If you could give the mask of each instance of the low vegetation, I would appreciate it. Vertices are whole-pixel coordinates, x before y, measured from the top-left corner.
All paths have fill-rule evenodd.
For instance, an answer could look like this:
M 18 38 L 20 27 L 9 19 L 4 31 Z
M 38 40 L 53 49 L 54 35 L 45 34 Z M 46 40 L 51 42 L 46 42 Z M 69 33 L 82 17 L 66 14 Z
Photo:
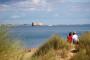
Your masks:
M 22 59 L 20 57 L 23 52 L 24 51 L 19 48 L 21 48 L 20 43 L 21 42 L 14 40 L 16 39 L 11 39 L 7 31 L 8 30 L 7 26 L 3 25 L 1 25 L 0 28 L 0 60 L 17 60 Z
M 34 55 L 33 55 L 31 60 L 59 60 L 63 58 L 66 58 L 68 54 L 69 49 L 69 45 L 66 41 L 59 37 L 59 36 L 56 35 L 54 36 L 47 42 L 38 49 Z M 83 33 L 80 37 L 79 40 L 80 38 L 79 45 L 79 51 L 74 54 L 73 52 L 74 55 L 68 60 L 90 60 L 90 32 L 85 32 L 87 33 Z
M 37 50 L 34 55 L 33 55 L 31 60 L 56 60 L 58 56 L 61 56 L 63 58 L 66 56 L 67 52 L 67 50 L 69 50 L 68 46 L 70 45 L 67 43 L 67 42 L 57 35 L 55 35 L 50 39 Z
M 79 46 L 80 50 L 74 57 L 73 56 L 71 60 L 90 60 L 90 32 L 85 32 L 87 33 L 83 33 L 80 37 L 80 39 Z

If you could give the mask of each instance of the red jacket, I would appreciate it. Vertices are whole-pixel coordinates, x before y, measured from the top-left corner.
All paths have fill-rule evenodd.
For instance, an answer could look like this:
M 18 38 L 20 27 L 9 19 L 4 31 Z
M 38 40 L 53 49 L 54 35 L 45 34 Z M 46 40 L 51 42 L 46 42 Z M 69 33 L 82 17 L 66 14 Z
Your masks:
M 72 36 L 67 36 L 67 41 L 71 43 L 72 41 Z

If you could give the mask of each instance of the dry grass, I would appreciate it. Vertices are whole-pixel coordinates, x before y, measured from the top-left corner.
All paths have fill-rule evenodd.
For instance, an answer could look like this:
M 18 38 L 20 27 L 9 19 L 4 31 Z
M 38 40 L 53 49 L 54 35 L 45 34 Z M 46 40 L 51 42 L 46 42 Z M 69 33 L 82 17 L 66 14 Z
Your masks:
M 48 41 L 39 48 L 34 55 L 33 55 L 31 60 L 57 60 L 57 57 L 61 57 L 62 58 L 66 57 L 67 51 L 68 49 L 69 51 L 68 45 L 69 47 L 69 44 L 59 36 L 58 35 L 54 35 L 51 39 L 48 40 L 50 41 Z
M 9 29 L 5 26 L 0 26 L 0 60 L 20 60 L 21 58 L 22 53 L 23 55 L 23 50 L 19 49 L 21 48 L 20 43 L 19 41 L 13 40 L 10 38 L 7 31 Z
M 68 57 L 69 55 L 70 57 L 69 53 L 72 54 L 70 53 L 72 52 L 68 52 L 69 49 L 68 48 L 69 44 L 61 38 L 60 37 L 56 35 L 54 36 L 47 42 L 42 46 L 41 46 L 37 52 L 33 55 L 31 60 L 62 60 L 63 57 L 63 60 L 66 60 L 64 59 L 68 60 L 67 59 L 69 60 L 90 60 L 90 32 L 85 32 L 87 33 L 84 33 L 81 35 L 79 39 L 80 39 L 79 43 L 79 47 L 80 51 L 76 53 L 75 53 L 74 57 L 73 54 L 71 57 L 68 58 L 70 59 L 68 59 L 67 55 Z
M 80 40 L 79 45 L 80 51 L 70 60 L 90 60 L 90 32 L 85 32 L 87 33 L 83 33 L 80 37 Z

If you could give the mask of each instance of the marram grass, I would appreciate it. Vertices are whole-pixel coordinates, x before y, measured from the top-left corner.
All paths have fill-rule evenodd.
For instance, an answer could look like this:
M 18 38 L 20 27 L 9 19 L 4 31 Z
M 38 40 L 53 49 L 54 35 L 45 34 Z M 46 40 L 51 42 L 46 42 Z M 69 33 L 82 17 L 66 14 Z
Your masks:
M 10 38 L 8 32 L 7 33 L 8 28 L 7 27 L 2 25 L 1 27 L 0 25 L 0 60 L 20 60 L 22 58 L 20 57 L 23 53 L 23 50 L 19 49 L 21 48 L 20 43 L 19 41 L 13 40 Z
M 56 59 L 56 55 L 57 55 L 60 54 L 58 55 L 62 54 L 60 55 L 65 56 L 66 52 L 65 51 L 69 49 L 69 44 L 59 36 L 57 35 L 55 35 L 51 38 L 38 49 L 32 57 L 32 59 L 30 60 L 55 60 Z M 57 52 L 58 50 L 58 54 Z
M 90 32 L 85 32 L 87 33 L 83 33 L 80 37 L 79 46 L 80 50 L 74 57 L 73 56 L 71 60 L 90 60 Z

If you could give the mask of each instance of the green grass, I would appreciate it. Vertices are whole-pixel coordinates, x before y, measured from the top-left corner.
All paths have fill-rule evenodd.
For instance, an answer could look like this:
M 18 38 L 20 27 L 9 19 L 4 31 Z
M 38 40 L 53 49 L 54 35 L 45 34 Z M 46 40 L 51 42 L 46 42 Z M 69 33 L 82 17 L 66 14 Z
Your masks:
M 79 45 L 80 51 L 70 60 L 90 60 L 90 32 L 85 32 L 87 33 L 83 33 L 80 37 Z
M 20 49 L 21 47 L 20 42 L 14 39 L 12 40 L 9 35 L 7 31 L 8 29 L 8 27 L 4 25 L 1 25 L 0 28 L 0 60 L 19 60 L 21 55 L 23 52 L 24 51 Z
M 59 36 L 57 35 L 55 35 L 51 38 L 38 49 L 32 57 L 32 59 L 30 60 L 55 60 L 57 55 L 61 55 L 59 56 L 64 57 L 66 56 L 66 51 L 69 50 L 68 46 L 69 48 L 69 44 Z

